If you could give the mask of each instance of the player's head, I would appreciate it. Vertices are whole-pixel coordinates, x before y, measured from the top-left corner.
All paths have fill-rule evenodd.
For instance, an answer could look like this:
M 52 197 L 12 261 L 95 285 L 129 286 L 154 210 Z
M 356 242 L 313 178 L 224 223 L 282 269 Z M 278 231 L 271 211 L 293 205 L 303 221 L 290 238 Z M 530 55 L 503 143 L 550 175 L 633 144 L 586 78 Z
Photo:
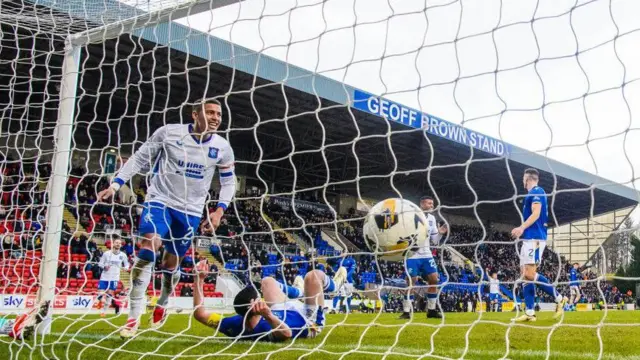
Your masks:
M 573 266 L 573 268 L 577 270 L 579 267 L 579 263 L 574 263 Z
M 496 279 L 497 279 L 498 274 L 497 273 L 496 271 L 492 271 L 490 274 L 491 278 Z
M 257 290 L 252 286 L 247 286 L 236 295 L 234 299 L 234 309 L 238 315 L 244 316 L 250 311 L 251 307 L 251 301 L 254 300 L 259 299 L 260 296 Z
M 112 244 L 112 248 L 114 251 L 118 251 L 120 250 L 122 245 L 122 241 L 119 239 L 115 239 Z
M 537 185 L 539 180 L 539 171 L 533 168 L 528 168 L 524 171 L 523 182 L 524 187 L 528 190 L 533 187 Z
M 205 132 L 212 132 L 218 129 L 222 120 L 222 107 L 220 102 L 214 99 L 210 99 L 194 104 L 192 108 L 192 117 L 198 131 Z
M 434 208 L 434 200 L 432 197 L 428 196 L 425 196 L 420 199 L 420 208 L 424 211 L 432 211 Z

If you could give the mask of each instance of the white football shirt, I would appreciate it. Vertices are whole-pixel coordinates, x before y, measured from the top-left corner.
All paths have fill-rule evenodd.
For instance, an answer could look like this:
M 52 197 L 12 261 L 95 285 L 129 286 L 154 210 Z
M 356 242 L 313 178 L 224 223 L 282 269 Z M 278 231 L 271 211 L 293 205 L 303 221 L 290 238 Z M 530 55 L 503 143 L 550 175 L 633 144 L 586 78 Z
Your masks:
M 417 250 L 408 258 L 413 259 L 418 259 L 433 258 L 433 255 L 430 249 L 430 240 L 432 232 L 432 226 L 430 225 L 429 214 L 427 217 L 427 225 L 426 223 L 428 237 L 423 239 L 418 239 Z
M 220 176 L 233 176 L 234 153 L 228 141 L 217 134 L 213 134 L 208 140 L 200 142 L 197 138 L 191 135 L 192 125 L 170 124 L 159 128 L 125 164 L 116 175 L 116 181 L 126 182 L 137 173 L 152 171 L 150 182 L 145 201 L 161 203 L 168 207 L 191 215 L 201 217 L 217 166 L 224 168 Z
M 491 295 L 492 294 L 497 294 L 500 292 L 499 289 L 499 280 L 497 279 L 489 278 L 489 280 L 490 286 L 489 286 Z
M 428 238 L 418 240 L 418 249 L 412 256 L 408 257 L 412 259 L 433 258 L 433 255 L 430 248 L 430 242 L 433 242 L 437 244 L 441 236 L 440 236 L 435 217 L 431 213 L 425 214 L 427 221 L 427 230 Z
M 103 270 L 102 275 L 101 273 L 100 281 L 119 281 L 121 268 L 127 270 L 129 269 L 129 265 L 128 261 L 127 256 L 123 251 L 118 251 L 116 254 L 113 250 L 109 250 L 104 253 L 100 260 L 99 265 L 103 269 L 108 266 L 108 270 Z

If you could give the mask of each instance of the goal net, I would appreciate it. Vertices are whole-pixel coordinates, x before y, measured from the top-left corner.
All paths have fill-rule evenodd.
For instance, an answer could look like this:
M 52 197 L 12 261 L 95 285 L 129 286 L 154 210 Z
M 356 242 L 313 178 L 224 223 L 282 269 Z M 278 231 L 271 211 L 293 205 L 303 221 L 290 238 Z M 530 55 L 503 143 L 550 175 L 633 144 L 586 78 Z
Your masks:
M 403 358 L 625 358 L 637 353 L 640 318 L 634 310 L 640 294 L 640 241 L 635 235 L 639 143 L 640 5 L 637 1 L 402 1 L 131 0 L 4 0 L 0 6 L 0 351 L 10 358 L 274 358 L 396 359 Z M 176 161 L 186 179 L 202 177 L 196 159 L 172 156 L 167 147 L 191 142 L 213 160 L 225 150 L 193 134 L 181 139 L 175 130 L 196 134 L 194 120 L 213 98 L 221 103 L 222 121 L 215 141 L 228 141 L 235 156 L 235 174 L 222 161 L 209 189 L 182 179 L 184 193 L 159 194 L 189 206 L 189 194 L 207 194 L 202 217 L 179 235 L 180 224 L 164 222 L 164 245 L 151 251 L 149 285 L 143 289 L 142 316 L 130 337 L 120 338 L 142 278 L 135 270 L 148 255 L 140 223 L 149 222 L 155 177 L 166 176 L 158 162 Z M 412 247 L 401 261 L 391 260 L 362 230 L 368 211 L 378 202 L 391 198 L 410 200 L 432 215 L 430 249 Z M 230 320 L 239 311 L 233 300 L 247 286 L 267 300 L 301 291 L 301 298 L 275 302 L 257 318 L 252 312 L 233 327 L 212 313 Z M 110 187 L 127 161 L 147 150 L 150 144 L 164 148 L 105 201 L 97 195 Z M 205 229 L 223 201 L 227 175 L 235 177 L 235 194 L 213 234 Z M 538 266 L 534 284 L 521 276 L 521 259 L 530 256 Z M 178 245 L 186 248 L 175 269 L 163 262 Z M 534 178 L 524 172 L 536 168 L 543 195 L 533 201 Z M 160 327 L 152 327 L 159 300 L 167 314 Z M 389 207 L 383 228 L 404 215 Z M 346 284 L 332 292 L 331 278 L 341 285 L 341 266 L 347 270 Z M 529 217 L 533 204 L 544 203 L 539 220 Z M 162 291 L 167 274 L 173 274 L 173 290 Z M 541 225 L 536 237 L 517 228 Z M 196 274 L 197 263 L 207 263 L 202 276 Z M 309 311 L 312 296 L 321 310 Z M 153 133 L 168 128 L 160 142 Z

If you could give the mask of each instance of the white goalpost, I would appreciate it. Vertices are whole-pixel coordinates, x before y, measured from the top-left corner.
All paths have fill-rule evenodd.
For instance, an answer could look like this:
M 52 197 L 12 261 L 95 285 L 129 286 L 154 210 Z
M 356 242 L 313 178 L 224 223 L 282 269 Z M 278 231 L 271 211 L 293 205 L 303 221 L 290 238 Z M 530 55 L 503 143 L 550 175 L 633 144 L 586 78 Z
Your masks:
M 0 352 L 12 359 L 226 358 L 301 359 L 624 358 L 640 351 L 631 341 L 640 334 L 636 303 L 640 305 L 640 259 L 638 229 L 640 129 L 640 0 L 486 0 L 431 0 L 405 2 L 393 0 L 0 0 Z M 123 267 L 113 288 L 105 293 L 100 275 L 110 266 L 99 260 L 118 241 L 130 267 L 140 253 L 140 217 L 153 201 L 147 191 L 168 149 L 117 189 L 113 201 L 101 201 L 96 194 L 110 186 L 119 170 L 161 126 L 194 124 L 192 105 L 218 100 L 223 111 L 219 135 L 232 146 L 236 161 L 230 174 L 216 173 L 197 229 L 188 223 L 193 241 L 177 268 L 163 326 L 150 326 L 166 269 L 158 260 L 167 250 L 155 249 L 141 323 L 134 337 L 120 335 L 129 311 L 134 276 Z M 534 280 L 536 317 L 522 324 L 511 320 L 526 308 L 520 257 L 521 235 L 513 235 L 523 223 L 530 191 L 526 169 L 536 168 L 548 207 L 547 237 L 534 250 L 538 274 L 570 302 L 552 319 L 556 304 L 543 281 Z M 306 289 L 314 287 L 324 304 L 283 342 L 273 341 L 281 329 L 263 318 L 250 329 L 272 326 L 262 334 L 247 335 L 247 320 L 233 336 L 219 324 L 243 310 L 233 300 L 246 287 L 276 286 L 263 279 L 275 278 L 285 300 L 268 309 L 283 312 L 282 325 L 294 310 L 301 314 Z M 393 249 L 407 249 L 402 259 L 385 257 L 363 224 L 386 231 L 404 215 L 392 205 L 384 205 L 383 218 L 367 217 L 374 204 L 396 197 L 420 205 L 431 232 L 420 250 L 413 235 L 399 237 Z M 216 208 L 225 175 L 236 178 L 236 193 L 217 230 L 205 231 L 206 220 Z M 330 292 L 330 280 L 348 263 L 348 285 Z M 200 307 L 212 313 L 206 325 L 195 317 L 194 292 L 203 298 Z M 179 173 L 200 176 L 185 155 Z M 413 266 L 407 259 L 417 253 L 434 261 Z M 431 309 L 429 287 L 437 288 L 437 309 Z M 315 282 L 305 276 L 319 271 L 328 275 Z M 207 273 L 200 278 L 195 268 L 206 261 Z M 207 157 L 216 159 L 221 149 L 210 146 Z M 406 223 L 424 223 L 417 214 Z M 427 276 L 437 272 L 437 286 Z M 261 291 L 255 301 L 272 296 Z
M 54 132 L 54 149 L 51 176 L 47 187 L 49 198 L 41 270 L 40 285 L 36 302 L 36 307 L 44 307 L 49 308 L 48 318 L 41 326 L 41 332 L 45 334 L 50 332 L 50 320 L 55 292 L 59 250 L 62 231 L 64 201 L 69 171 L 69 167 L 72 150 L 71 143 L 76 113 L 76 97 L 79 84 L 81 53 L 82 47 L 116 37 L 124 33 L 129 33 L 136 29 L 176 19 L 206 11 L 210 11 L 218 7 L 239 2 L 236 0 L 203 0 L 188 2 L 169 7 L 150 13 L 144 13 L 135 17 L 93 28 L 77 34 L 70 34 L 65 41 L 64 57 L 63 61 L 58 119 Z

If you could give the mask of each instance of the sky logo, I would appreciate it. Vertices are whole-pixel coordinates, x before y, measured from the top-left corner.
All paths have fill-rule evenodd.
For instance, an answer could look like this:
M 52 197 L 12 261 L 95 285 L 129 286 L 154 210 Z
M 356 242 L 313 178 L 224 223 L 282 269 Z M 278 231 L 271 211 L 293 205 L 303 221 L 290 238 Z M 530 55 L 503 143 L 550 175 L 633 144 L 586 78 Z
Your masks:
M 92 301 L 88 298 L 83 298 L 79 297 L 75 299 L 74 299 L 72 303 L 73 306 L 76 307 L 80 307 L 87 308 L 91 302 Z
M 15 296 L 9 296 L 4 298 L 3 303 L 4 307 L 18 307 L 24 302 L 24 298 Z

